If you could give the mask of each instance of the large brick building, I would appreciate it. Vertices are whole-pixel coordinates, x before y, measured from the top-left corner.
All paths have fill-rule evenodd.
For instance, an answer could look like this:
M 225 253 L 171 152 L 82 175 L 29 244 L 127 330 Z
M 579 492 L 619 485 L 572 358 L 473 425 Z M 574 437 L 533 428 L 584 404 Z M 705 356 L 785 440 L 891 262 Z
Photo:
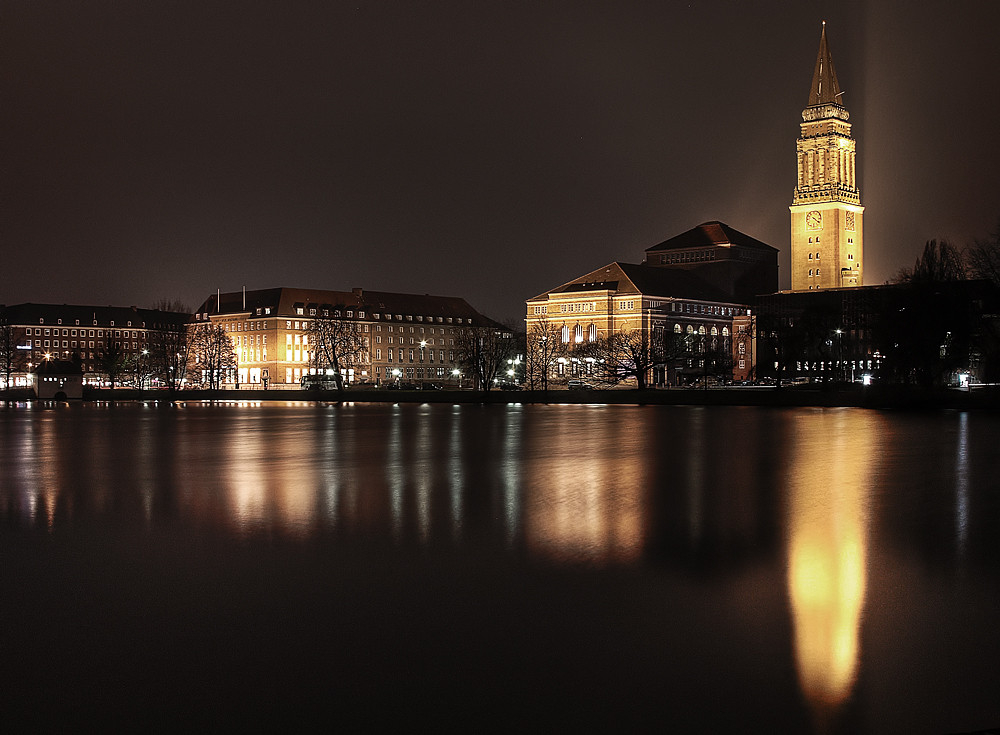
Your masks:
M 86 384 L 100 384 L 106 380 L 105 359 L 112 351 L 122 363 L 137 360 L 150 350 L 162 333 L 184 329 L 190 314 L 129 307 L 24 303 L 0 308 L 5 323 L 10 327 L 14 344 L 14 355 L 11 387 L 26 387 L 30 385 L 29 372 L 45 360 L 71 360 L 80 365 Z
M 553 330 L 570 348 L 596 342 L 616 333 L 635 332 L 648 341 L 661 341 L 669 334 L 692 335 L 703 352 L 731 351 L 733 375 L 742 379 L 750 371 L 748 346 L 733 337 L 746 331 L 734 329 L 734 322 L 750 313 L 749 305 L 758 294 L 775 291 L 777 284 L 777 250 L 720 222 L 708 222 L 646 250 L 646 260 L 641 264 L 614 262 L 527 300 L 526 324 L 529 338 L 543 330 Z M 674 372 L 661 366 L 651 367 L 649 381 L 655 385 L 697 375 L 704 365 L 699 358 L 688 356 Z M 552 366 L 557 378 L 579 366 L 582 370 L 593 365 L 571 361 Z
M 463 377 L 456 342 L 458 331 L 493 323 L 460 298 L 363 290 L 339 291 L 279 288 L 213 294 L 199 306 L 192 325 L 219 325 L 230 335 L 236 355 L 236 369 L 223 383 L 243 387 L 267 384 L 269 388 L 300 388 L 303 377 L 316 372 L 314 344 L 310 344 L 311 324 L 318 319 L 338 320 L 354 329 L 363 347 L 341 367 L 347 384 L 388 384 L 396 382 L 428 382 L 458 384 Z

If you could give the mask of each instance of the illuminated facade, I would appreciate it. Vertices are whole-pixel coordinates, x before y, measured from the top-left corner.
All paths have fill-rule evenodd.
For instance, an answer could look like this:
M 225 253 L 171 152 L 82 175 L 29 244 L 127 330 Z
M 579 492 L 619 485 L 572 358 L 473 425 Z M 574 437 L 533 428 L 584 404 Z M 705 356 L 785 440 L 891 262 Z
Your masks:
M 341 366 L 346 384 L 436 383 L 460 384 L 461 377 L 455 336 L 459 330 L 492 323 L 461 298 L 371 291 L 356 288 L 349 292 L 284 288 L 213 294 L 198 308 L 192 327 L 204 324 L 220 325 L 229 333 L 237 359 L 237 370 L 225 383 L 229 387 L 301 388 L 303 377 L 315 373 L 314 346 L 310 344 L 311 323 L 316 319 L 338 320 L 351 327 L 360 339 L 363 349 Z
M 797 147 L 797 179 L 791 207 L 791 288 L 796 291 L 862 286 L 863 282 L 863 215 L 856 175 L 856 143 L 852 136 L 848 112 L 843 104 L 841 91 L 826 37 L 824 24 L 807 107 L 803 110 Z
M 650 340 L 663 339 L 666 332 L 695 336 L 708 341 L 708 346 L 732 345 L 733 320 L 750 312 L 746 305 L 729 301 L 724 294 L 684 270 L 615 262 L 526 301 L 528 336 L 550 330 L 569 347 L 580 346 L 620 332 L 638 332 Z M 553 378 L 589 375 L 594 364 L 569 359 L 553 367 Z M 661 367 L 650 376 L 651 384 L 661 384 L 670 380 Z M 698 374 L 697 365 L 689 365 L 691 374 Z
M 102 363 L 108 351 L 114 349 L 123 362 L 140 359 L 156 341 L 157 335 L 163 332 L 183 329 L 190 318 L 188 314 L 130 307 L 67 305 L 24 303 L 3 308 L 5 319 L 12 328 L 16 346 L 15 370 L 11 378 L 12 387 L 26 387 L 31 384 L 30 371 L 45 360 L 72 360 L 79 364 L 84 374 L 84 382 L 90 384 L 102 383 L 104 375 Z

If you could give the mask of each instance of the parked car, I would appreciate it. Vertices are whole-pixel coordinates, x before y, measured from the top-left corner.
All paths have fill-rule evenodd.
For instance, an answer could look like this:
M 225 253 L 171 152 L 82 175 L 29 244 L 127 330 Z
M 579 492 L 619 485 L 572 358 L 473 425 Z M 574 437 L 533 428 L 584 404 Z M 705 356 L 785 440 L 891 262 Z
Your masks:
M 570 390 L 592 390 L 593 386 L 586 382 L 581 380 L 575 379 L 568 380 L 567 387 Z
M 337 386 L 335 377 L 331 375 L 310 374 L 302 376 L 300 383 L 302 389 L 307 390 L 336 390 Z

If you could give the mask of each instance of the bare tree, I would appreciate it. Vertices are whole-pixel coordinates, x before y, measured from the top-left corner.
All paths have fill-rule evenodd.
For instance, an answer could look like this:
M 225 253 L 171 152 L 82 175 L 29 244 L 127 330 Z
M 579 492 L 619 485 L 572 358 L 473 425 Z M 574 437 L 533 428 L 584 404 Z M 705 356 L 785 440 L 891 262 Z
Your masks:
M 236 355 L 231 338 L 222 326 L 204 323 L 194 327 L 189 334 L 188 362 L 187 369 L 189 373 L 200 374 L 202 382 L 213 390 L 219 389 L 227 373 L 235 369 L 237 365 Z
M 568 344 L 562 341 L 560 328 L 555 325 L 544 316 L 540 319 L 532 322 L 527 332 L 525 358 L 525 375 L 530 390 L 548 390 L 549 379 L 554 365 L 560 357 L 565 357 L 568 352 Z
M 155 333 L 149 345 L 149 361 L 152 374 L 160 378 L 171 392 L 177 390 L 182 384 L 186 375 L 189 345 L 188 330 L 184 324 L 166 326 Z
M 309 324 L 307 333 L 311 349 L 310 363 L 319 375 L 331 375 L 339 392 L 344 389 L 344 373 L 347 369 L 370 362 L 368 344 L 361 330 L 361 324 L 356 321 L 343 318 L 346 309 L 342 304 L 330 310 L 324 309 L 322 316 L 315 317 Z
M 14 327 L 10 324 L 5 310 L 0 310 L 0 373 L 3 377 L 3 388 L 8 390 L 11 386 L 11 376 L 20 363 Z
M 99 355 L 99 366 L 105 378 L 109 383 L 111 388 L 114 388 L 121 374 L 126 368 L 126 356 L 121 343 L 110 340 L 108 340 L 103 350 Z
M 998 222 L 997 230 L 989 235 L 987 239 L 976 239 L 973 244 L 966 248 L 964 256 L 970 278 L 990 280 L 994 285 L 1000 286 L 1000 222 Z
M 176 313 L 189 314 L 193 313 L 189 305 L 178 299 L 171 299 L 164 297 L 156 300 L 151 307 L 154 310 Z
M 517 347 L 516 331 L 511 327 L 495 323 L 482 326 L 468 326 L 456 332 L 456 346 L 460 362 L 468 373 L 473 375 L 479 390 L 488 391 L 495 386 L 509 359 L 515 354 Z
M 597 380 L 613 385 L 629 380 L 634 380 L 638 389 L 646 389 L 651 371 L 665 362 L 665 345 L 662 338 L 656 339 L 657 332 L 646 329 L 624 329 L 599 337 L 596 341 L 580 345 L 574 352 L 593 362 L 595 366 L 593 371 Z
M 917 258 L 913 267 L 900 269 L 894 280 L 900 283 L 921 283 L 953 281 L 966 279 L 966 270 L 962 255 L 957 249 L 944 240 L 931 240 L 926 243 L 922 254 Z
M 148 349 L 144 349 L 140 352 L 125 355 L 123 370 L 129 377 L 134 387 L 141 389 L 145 388 L 153 374 L 152 365 Z

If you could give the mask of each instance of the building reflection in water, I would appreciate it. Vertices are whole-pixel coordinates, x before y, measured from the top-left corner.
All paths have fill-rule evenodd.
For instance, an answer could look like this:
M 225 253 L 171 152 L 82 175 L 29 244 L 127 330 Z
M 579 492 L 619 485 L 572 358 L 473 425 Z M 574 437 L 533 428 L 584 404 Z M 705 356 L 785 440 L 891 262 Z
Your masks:
M 880 416 L 874 412 L 833 410 L 802 417 L 790 443 L 787 512 L 788 543 L 787 584 L 794 626 L 795 654 L 801 689 L 819 720 L 827 720 L 850 696 L 857 674 L 859 655 L 859 633 L 865 599 L 870 490 L 872 482 L 873 458 L 879 456 Z
M 593 408 L 582 416 L 578 407 L 561 407 L 563 411 L 573 412 L 570 432 L 561 421 L 547 434 L 544 454 L 533 454 L 523 467 L 526 480 L 525 507 L 526 541 L 531 552 L 554 560 L 596 564 L 634 562 L 641 556 L 644 539 L 648 463 L 643 460 L 647 447 L 642 425 L 626 412 L 608 410 L 607 406 Z

